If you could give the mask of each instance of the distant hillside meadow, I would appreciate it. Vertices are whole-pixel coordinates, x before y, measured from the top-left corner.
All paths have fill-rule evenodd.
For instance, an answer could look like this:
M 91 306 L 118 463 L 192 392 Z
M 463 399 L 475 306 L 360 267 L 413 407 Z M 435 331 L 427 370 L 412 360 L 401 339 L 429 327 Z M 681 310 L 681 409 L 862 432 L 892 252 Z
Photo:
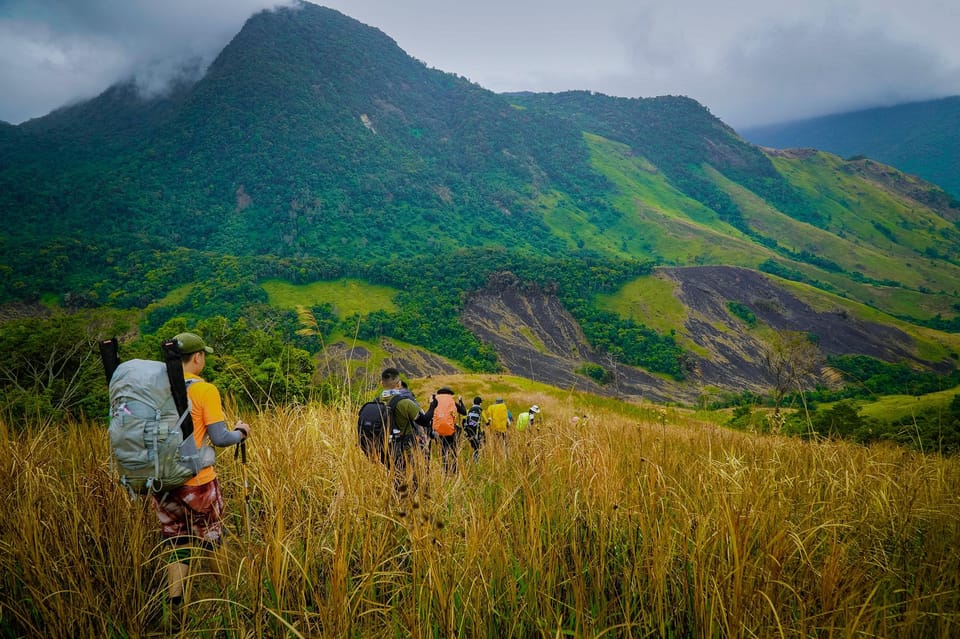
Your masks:
M 343 280 L 296 285 L 278 280 L 269 280 L 261 283 L 267 294 L 269 303 L 274 306 L 288 308 L 295 308 L 299 306 L 309 306 L 328 305 L 337 316 L 346 317 L 353 314 L 366 315 L 375 311 L 396 311 L 394 301 L 397 291 L 381 286 L 373 286 L 359 280 L 345 279 Z

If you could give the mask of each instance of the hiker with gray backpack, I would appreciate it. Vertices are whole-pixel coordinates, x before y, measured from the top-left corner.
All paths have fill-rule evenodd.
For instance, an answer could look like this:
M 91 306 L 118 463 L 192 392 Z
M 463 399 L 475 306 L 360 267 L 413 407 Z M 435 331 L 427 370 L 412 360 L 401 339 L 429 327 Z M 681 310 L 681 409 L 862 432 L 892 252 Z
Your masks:
M 109 433 L 112 453 L 122 485 L 131 493 L 150 496 L 160 525 L 163 542 L 168 546 L 170 560 L 167 566 L 168 622 L 173 626 L 179 626 L 184 609 L 185 583 L 190 571 L 190 561 L 196 550 L 210 551 L 215 574 L 223 576 L 217 551 L 221 540 L 224 503 L 214 466 L 215 456 L 213 446 L 222 447 L 242 444 L 250 434 L 250 426 L 238 419 L 233 430 L 228 430 L 219 390 L 199 376 L 213 350 L 195 333 L 182 333 L 162 344 L 164 362 L 137 359 L 119 363 L 116 339 L 101 342 L 101 351 L 110 389 L 111 415 Z

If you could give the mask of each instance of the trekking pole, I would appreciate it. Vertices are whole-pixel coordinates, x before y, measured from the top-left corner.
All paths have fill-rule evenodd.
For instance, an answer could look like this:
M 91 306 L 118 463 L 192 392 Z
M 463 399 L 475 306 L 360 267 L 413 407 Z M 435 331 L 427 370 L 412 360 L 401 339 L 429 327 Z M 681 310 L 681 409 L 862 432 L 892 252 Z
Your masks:
M 241 461 L 244 496 L 244 524 L 248 549 L 248 553 L 251 537 L 250 511 L 249 508 L 250 498 L 247 467 L 247 463 L 246 440 L 241 440 L 236 446 L 234 458 L 240 457 Z

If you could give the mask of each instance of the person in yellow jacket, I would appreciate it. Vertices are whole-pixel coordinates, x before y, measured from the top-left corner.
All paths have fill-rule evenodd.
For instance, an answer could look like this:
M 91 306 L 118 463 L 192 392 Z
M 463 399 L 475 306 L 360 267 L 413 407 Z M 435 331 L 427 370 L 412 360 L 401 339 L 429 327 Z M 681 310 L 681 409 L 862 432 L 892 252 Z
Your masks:
M 489 430 L 493 435 L 495 441 L 501 446 L 505 446 L 507 437 L 507 430 L 513 426 L 513 416 L 504 402 L 503 398 L 497 398 L 494 404 L 486 409 L 486 417 L 489 422 Z
M 516 431 L 523 431 L 534 426 L 536 418 L 540 411 L 539 405 L 532 405 L 528 411 L 520 413 L 517 419 L 516 426 Z

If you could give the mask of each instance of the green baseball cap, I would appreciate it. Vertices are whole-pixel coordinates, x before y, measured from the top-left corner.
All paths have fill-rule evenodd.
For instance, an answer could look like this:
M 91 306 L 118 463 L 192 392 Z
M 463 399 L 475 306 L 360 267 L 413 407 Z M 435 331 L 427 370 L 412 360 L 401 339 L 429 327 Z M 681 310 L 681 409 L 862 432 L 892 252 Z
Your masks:
M 211 354 L 214 352 L 213 348 L 207 346 L 202 338 L 194 333 L 186 332 L 178 334 L 174 338 L 176 341 L 181 354 L 186 355 L 202 351 Z

